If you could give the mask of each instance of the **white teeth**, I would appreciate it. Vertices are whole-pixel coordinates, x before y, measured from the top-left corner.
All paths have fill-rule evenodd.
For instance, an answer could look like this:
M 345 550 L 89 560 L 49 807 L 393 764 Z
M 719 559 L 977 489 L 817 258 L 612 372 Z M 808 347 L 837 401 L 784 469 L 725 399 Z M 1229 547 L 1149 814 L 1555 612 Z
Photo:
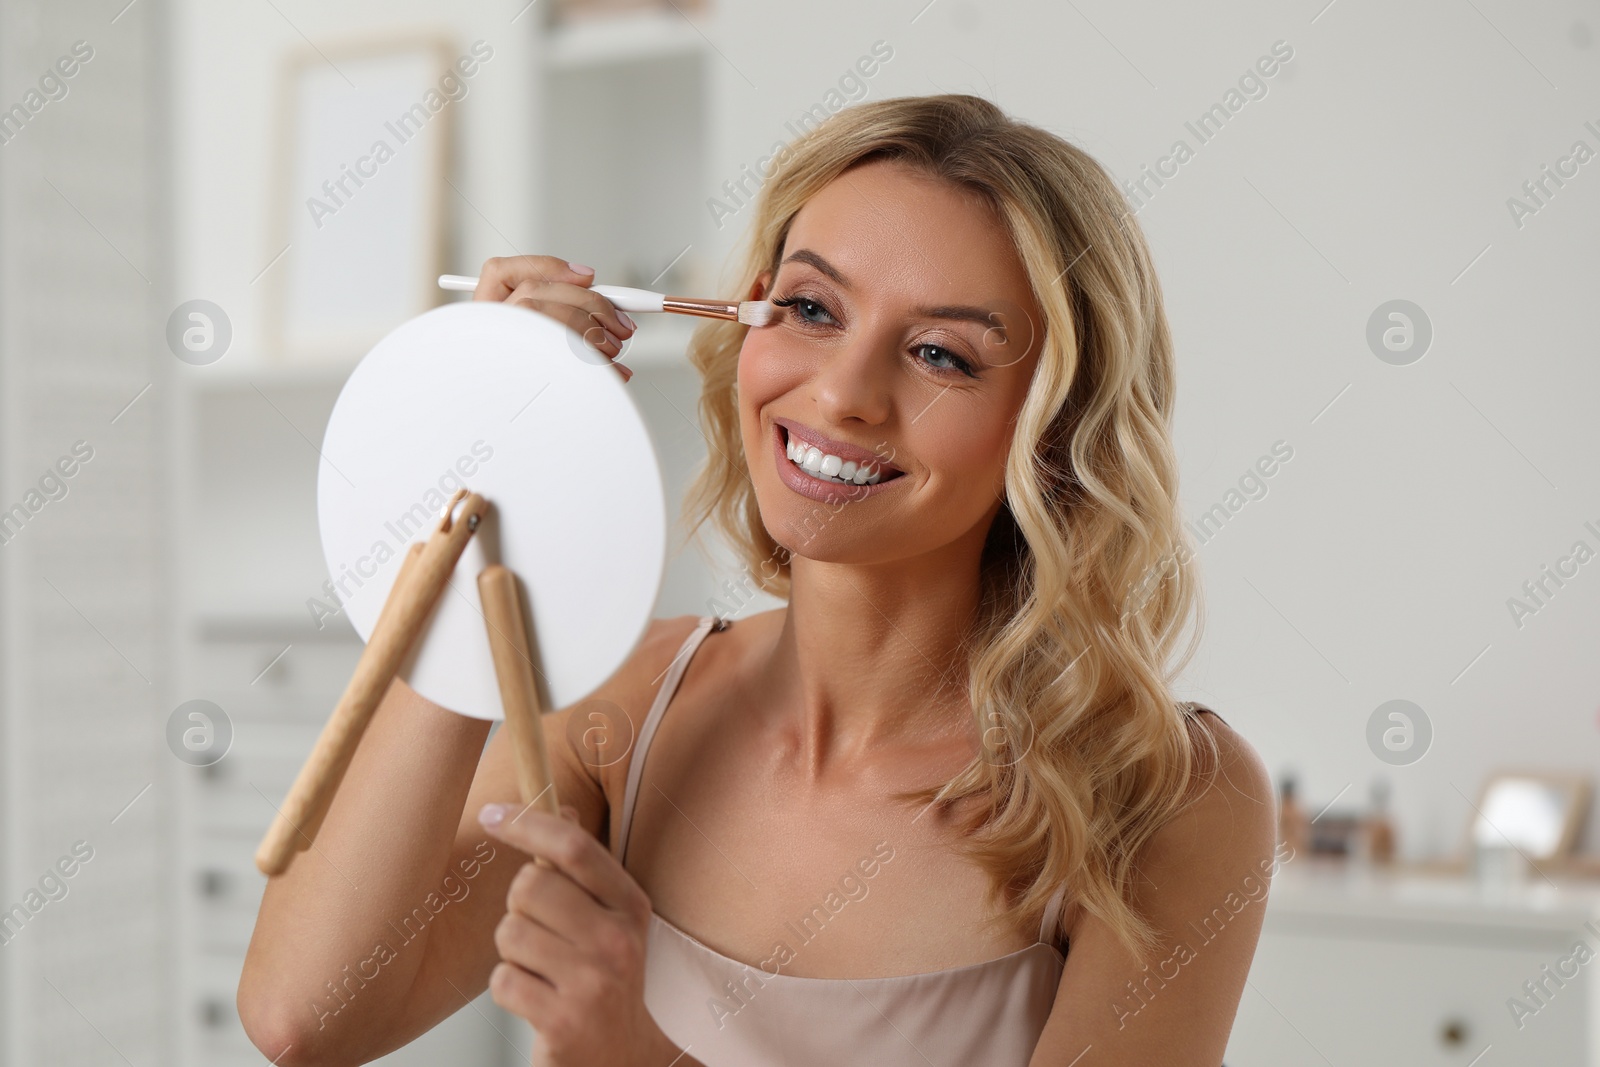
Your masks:
M 821 452 L 818 448 L 797 442 L 785 429 L 786 451 L 789 459 L 816 479 L 843 484 L 875 484 L 882 480 L 882 474 L 866 466 L 860 466 L 854 461 L 844 461 L 840 457 Z

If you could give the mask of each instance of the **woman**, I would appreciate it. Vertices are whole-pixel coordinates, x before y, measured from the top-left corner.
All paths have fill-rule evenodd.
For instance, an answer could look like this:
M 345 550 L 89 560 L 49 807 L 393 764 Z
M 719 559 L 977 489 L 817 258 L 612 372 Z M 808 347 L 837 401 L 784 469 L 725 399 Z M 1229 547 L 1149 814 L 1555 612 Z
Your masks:
M 1114 182 L 1084 152 L 969 95 L 868 102 L 843 111 L 792 145 L 763 189 L 737 291 L 780 306 L 773 325 L 706 324 L 693 341 L 710 456 L 685 506 L 694 528 L 713 515 L 743 557 L 738 589 L 763 588 L 788 602 L 779 610 L 656 620 L 624 666 L 586 701 L 545 717 L 565 820 L 521 808 L 504 733 L 437 708 L 397 681 L 375 717 L 312 853 L 267 887 L 239 992 L 240 1013 L 256 1045 L 278 1064 L 363 1062 L 413 1039 L 483 991 L 538 1030 L 536 1063 L 580 1065 L 757 1064 L 1218 1065 L 1260 931 L 1276 836 L 1272 786 L 1257 754 L 1216 716 L 1172 700 L 1168 656 L 1196 600 L 1168 430 L 1174 389 L 1170 337 L 1149 252 Z M 474 298 L 519 304 L 569 323 L 614 358 L 634 324 L 588 288 L 594 272 L 547 256 L 487 262 Z

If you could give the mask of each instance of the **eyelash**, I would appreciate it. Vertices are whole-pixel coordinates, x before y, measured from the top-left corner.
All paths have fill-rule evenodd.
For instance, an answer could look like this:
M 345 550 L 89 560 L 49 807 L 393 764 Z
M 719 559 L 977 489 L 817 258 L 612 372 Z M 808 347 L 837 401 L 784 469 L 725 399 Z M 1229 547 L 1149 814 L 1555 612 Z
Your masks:
M 944 352 L 955 365 L 948 367 L 938 367 L 924 360 L 924 365 L 937 375 L 946 376 L 960 375 L 975 379 L 979 376 L 972 370 L 970 363 L 945 346 L 930 344 L 915 345 L 915 349 L 931 348 Z M 833 314 L 823 302 L 796 293 L 782 297 L 774 298 L 769 301 L 776 306 L 788 308 L 804 304 L 813 305 L 833 319 Z M 825 324 L 801 318 L 797 313 L 794 317 L 799 325 L 809 328 L 825 326 Z

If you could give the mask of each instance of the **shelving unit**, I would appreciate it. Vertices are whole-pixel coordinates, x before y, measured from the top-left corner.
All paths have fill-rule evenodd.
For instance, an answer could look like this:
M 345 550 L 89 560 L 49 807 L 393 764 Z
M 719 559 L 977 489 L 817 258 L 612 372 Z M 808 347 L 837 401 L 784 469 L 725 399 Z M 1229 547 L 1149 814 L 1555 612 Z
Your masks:
M 548 198 L 543 206 L 546 246 L 554 251 L 581 250 L 582 261 L 596 268 L 598 280 L 680 294 L 697 293 L 705 284 L 706 215 L 700 208 L 706 186 L 708 99 L 704 41 L 680 16 L 655 14 L 585 23 L 552 31 L 545 41 L 544 97 L 547 102 L 541 167 Z
M 704 204 L 711 185 L 713 52 L 704 35 L 674 10 L 634 13 L 545 28 L 543 38 L 541 175 L 544 249 L 592 265 L 601 282 L 648 288 L 674 295 L 716 296 L 714 231 Z M 699 377 L 686 358 L 687 345 L 700 320 L 662 315 L 637 317 L 639 331 L 625 344 L 622 360 L 637 373 L 629 385 L 656 443 L 666 485 L 670 519 L 675 521 L 684 492 L 707 450 L 698 428 Z M 671 553 L 656 614 L 703 613 L 717 588 L 713 574 L 696 551 Z
M 222 706 L 235 735 L 229 755 L 208 769 L 177 765 L 180 915 L 189 916 L 179 933 L 180 1002 L 176 1012 L 182 1064 L 211 1067 L 267 1063 L 241 1030 L 234 992 L 264 886 L 252 855 L 274 812 L 267 802 L 281 799 L 357 663 L 362 644 L 341 617 L 318 628 L 307 605 L 328 577 L 316 524 L 317 451 L 337 395 L 364 352 L 326 363 L 278 363 L 253 336 L 236 336 L 233 350 L 215 365 L 174 369 L 175 417 L 169 432 L 169 456 L 179 489 L 174 511 L 180 569 L 174 624 L 177 691 Z M 516 28 L 533 36 L 538 138 L 515 185 L 543 191 L 536 247 L 589 262 L 603 281 L 700 296 L 709 292 L 705 212 L 707 139 L 706 42 L 680 15 L 666 12 L 629 15 L 560 27 L 525 18 Z M 684 352 L 699 319 L 641 315 L 639 332 L 625 344 L 623 359 L 636 373 L 630 385 L 659 450 L 672 515 L 705 446 L 695 424 L 699 381 Z M 396 1067 L 439 1062 L 496 1066 L 527 1062 L 529 1030 L 483 996 L 420 1040 L 376 1062 Z M 700 611 L 714 587 L 696 552 L 673 559 L 657 614 Z
M 558 74 L 612 68 L 660 58 L 677 58 L 698 61 L 705 52 L 705 40 L 681 15 L 669 10 L 646 10 L 635 13 L 575 21 L 546 27 L 544 36 L 547 73 Z

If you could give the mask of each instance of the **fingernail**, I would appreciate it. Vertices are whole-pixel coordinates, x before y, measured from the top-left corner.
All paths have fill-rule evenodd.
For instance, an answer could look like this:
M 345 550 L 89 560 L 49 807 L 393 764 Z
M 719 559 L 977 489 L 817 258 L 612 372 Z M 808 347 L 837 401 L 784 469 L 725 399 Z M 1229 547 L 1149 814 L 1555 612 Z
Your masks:
M 579 274 L 593 274 L 595 270 L 591 267 L 577 263 L 569 262 L 568 265 L 571 270 Z
M 618 319 L 631 330 L 636 330 L 636 325 L 634 321 L 626 312 L 618 310 Z
M 495 804 L 491 803 L 484 806 L 480 811 L 478 817 L 482 826 L 492 829 L 496 827 L 503 821 L 507 807 L 502 804 Z

